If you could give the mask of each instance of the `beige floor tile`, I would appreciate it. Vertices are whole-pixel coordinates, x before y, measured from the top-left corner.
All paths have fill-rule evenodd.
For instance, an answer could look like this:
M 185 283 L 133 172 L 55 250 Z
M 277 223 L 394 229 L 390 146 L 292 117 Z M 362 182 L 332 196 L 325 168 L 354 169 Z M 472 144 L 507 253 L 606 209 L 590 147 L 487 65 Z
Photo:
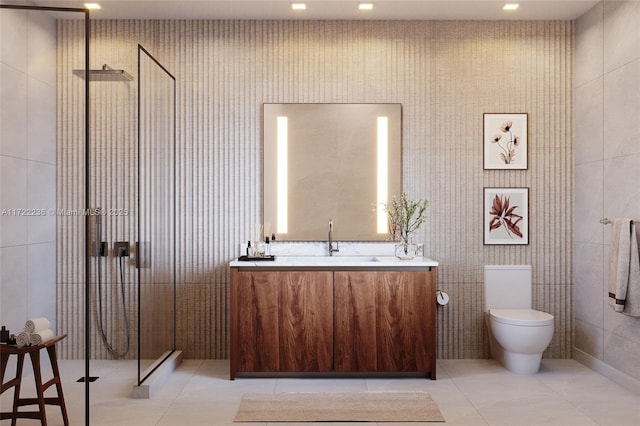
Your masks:
M 185 360 L 153 398 L 148 400 L 135 400 L 130 397 L 137 374 L 135 361 L 91 361 L 91 374 L 100 378 L 90 386 L 91 398 L 90 414 L 92 426 L 147 426 L 242 425 L 232 422 L 243 394 L 249 392 L 345 392 L 428 391 L 438 404 L 448 426 L 502 425 L 623 426 L 640 425 L 640 396 L 621 387 L 573 360 L 544 360 L 539 374 L 528 376 L 515 375 L 491 360 L 438 360 L 438 380 L 415 378 L 241 378 L 229 381 L 229 363 L 223 360 Z M 84 361 L 64 361 L 60 363 L 65 398 L 72 425 L 84 424 L 85 384 L 76 382 L 84 373 Z M 62 425 L 62 419 L 58 407 L 47 407 L 48 425 Z M 23 377 L 23 397 L 34 393 L 33 376 Z M 6 392 L 0 398 L 1 410 L 6 411 L 11 402 L 12 392 Z M 380 426 L 420 426 L 416 423 L 381 423 Z M 296 426 L 292 423 L 269 423 L 268 426 Z M 39 422 L 23 420 L 18 424 L 28 426 Z M 259 423 L 250 426 L 267 426 Z
M 331 378 L 327 379 L 323 378 L 302 378 L 300 379 L 290 378 L 278 379 L 277 384 L 275 389 L 275 393 L 297 392 L 365 392 L 367 389 L 365 379 L 361 378 Z

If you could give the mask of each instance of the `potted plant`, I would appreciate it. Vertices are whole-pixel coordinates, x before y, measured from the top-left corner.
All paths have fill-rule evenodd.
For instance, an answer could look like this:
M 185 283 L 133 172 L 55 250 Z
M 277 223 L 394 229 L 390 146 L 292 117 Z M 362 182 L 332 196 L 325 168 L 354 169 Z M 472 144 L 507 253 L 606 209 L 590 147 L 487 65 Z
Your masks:
M 389 233 L 392 239 L 397 242 L 396 247 L 396 256 L 402 259 L 411 259 L 415 257 L 417 253 L 417 245 L 411 241 L 412 234 L 425 222 L 425 212 L 429 201 L 420 199 L 414 200 L 408 199 L 404 192 L 399 198 L 394 197 L 391 201 L 385 203 L 384 208 L 388 215 Z

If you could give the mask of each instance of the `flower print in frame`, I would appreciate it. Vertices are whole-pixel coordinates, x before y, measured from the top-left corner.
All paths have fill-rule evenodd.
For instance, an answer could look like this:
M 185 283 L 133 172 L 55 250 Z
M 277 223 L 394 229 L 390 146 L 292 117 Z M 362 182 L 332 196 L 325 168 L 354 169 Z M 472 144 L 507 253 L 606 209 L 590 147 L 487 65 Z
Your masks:
M 484 220 L 483 224 L 484 232 L 484 245 L 527 245 L 529 241 L 529 188 L 484 188 Z
M 528 117 L 528 113 L 484 113 L 484 169 L 527 169 L 528 135 L 527 125 Z

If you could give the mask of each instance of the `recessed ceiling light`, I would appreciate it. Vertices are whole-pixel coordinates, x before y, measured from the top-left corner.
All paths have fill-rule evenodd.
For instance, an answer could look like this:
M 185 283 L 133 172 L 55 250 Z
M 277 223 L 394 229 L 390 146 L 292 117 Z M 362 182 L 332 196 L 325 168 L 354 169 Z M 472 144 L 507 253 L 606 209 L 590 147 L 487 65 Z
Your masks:
M 306 8 L 306 4 L 304 3 L 292 3 L 291 6 L 292 10 L 305 10 Z
M 84 5 L 86 9 L 92 10 L 96 10 L 101 9 L 101 6 L 97 3 L 85 3 Z
M 506 4 L 503 6 L 503 10 L 508 11 L 512 11 L 518 9 L 519 5 L 520 4 Z
M 359 3 L 358 8 L 360 10 L 372 10 L 373 8 L 373 4 L 371 3 Z

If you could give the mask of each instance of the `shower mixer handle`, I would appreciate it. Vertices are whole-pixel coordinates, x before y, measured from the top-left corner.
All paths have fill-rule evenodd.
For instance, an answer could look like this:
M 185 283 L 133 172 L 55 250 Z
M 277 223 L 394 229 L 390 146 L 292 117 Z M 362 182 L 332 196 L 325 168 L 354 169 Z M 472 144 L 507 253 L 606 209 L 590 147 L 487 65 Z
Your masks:
M 95 231 L 94 238 L 91 245 L 91 257 L 108 257 L 108 242 L 102 240 L 102 214 L 101 216 L 102 209 L 99 207 L 94 208 L 96 209 L 90 210 L 91 214 L 94 218 L 94 227 Z

